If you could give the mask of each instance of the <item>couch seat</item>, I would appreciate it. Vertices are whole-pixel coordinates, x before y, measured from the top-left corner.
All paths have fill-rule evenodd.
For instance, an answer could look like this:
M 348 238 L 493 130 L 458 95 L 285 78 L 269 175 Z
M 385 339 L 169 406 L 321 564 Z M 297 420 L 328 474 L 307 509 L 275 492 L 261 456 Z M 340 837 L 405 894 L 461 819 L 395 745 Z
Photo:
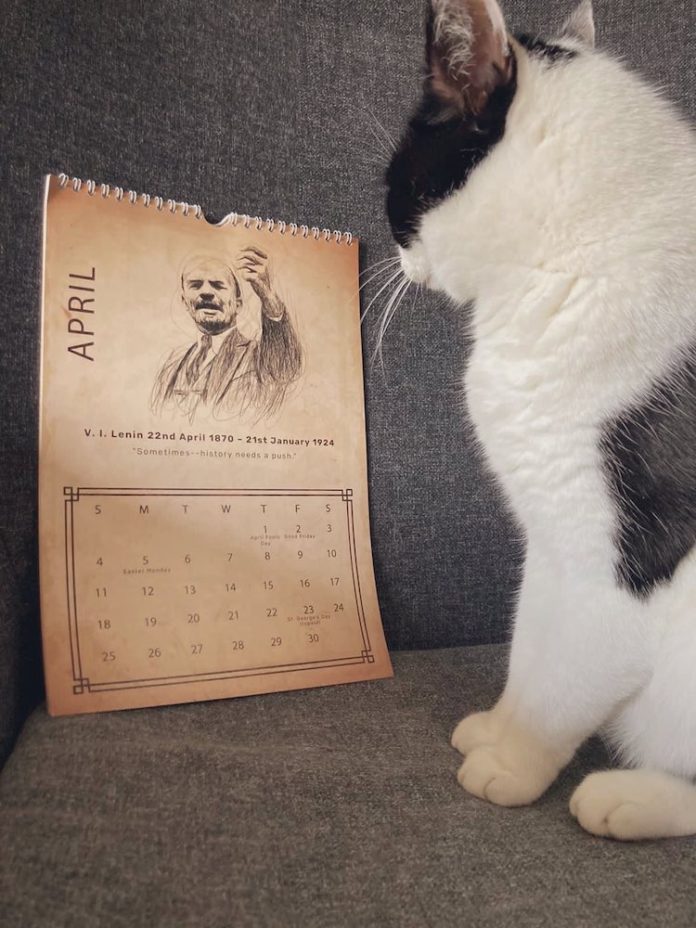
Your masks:
M 174 707 L 54 719 L 41 707 L 30 717 L 0 778 L 0 924 L 5 928 L 243 928 L 371 926 L 405 928 L 460 926 L 693 926 L 696 922 L 696 840 L 686 839 L 626 845 L 586 835 L 567 812 L 568 797 L 585 772 L 609 764 L 600 742 L 590 742 L 550 791 L 534 806 L 515 810 L 499 809 L 465 794 L 455 780 L 459 756 L 449 747 L 448 734 L 462 714 L 491 705 L 504 680 L 505 648 L 490 646 L 396 653 L 394 680 Z

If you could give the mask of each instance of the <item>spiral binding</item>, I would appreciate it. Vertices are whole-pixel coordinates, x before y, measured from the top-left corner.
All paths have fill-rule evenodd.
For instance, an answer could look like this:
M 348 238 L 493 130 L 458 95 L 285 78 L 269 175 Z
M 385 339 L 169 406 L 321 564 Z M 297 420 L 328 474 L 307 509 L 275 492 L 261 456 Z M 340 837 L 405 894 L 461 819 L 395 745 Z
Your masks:
M 85 187 L 89 196 L 100 195 L 105 199 L 112 196 L 118 201 L 127 200 L 132 206 L 140 202 L 146 209 L 152 206 L 159 211 L 167 210 L 173 214 L 179 212 L 184 216 L 193 215 L 196 220 L 205 219 L 200 206 L 146 194 L 103 183 L 99 184 L 93 180 L 86 181 L 60 172 L 57 176 L 60 188 L 71 187 L 76 193 Z M 234 226 L 241 225 L 245 228 L 264 229 L 269 232 L 277 231 L 281 235 L 289 234 L 293 237 L 311 238 L 315 240 L 333 241 L 338 244 L 352 245 L 354 237 L 352 233 L 283 221 L 231 212 L 217 226 L 230 224 Z

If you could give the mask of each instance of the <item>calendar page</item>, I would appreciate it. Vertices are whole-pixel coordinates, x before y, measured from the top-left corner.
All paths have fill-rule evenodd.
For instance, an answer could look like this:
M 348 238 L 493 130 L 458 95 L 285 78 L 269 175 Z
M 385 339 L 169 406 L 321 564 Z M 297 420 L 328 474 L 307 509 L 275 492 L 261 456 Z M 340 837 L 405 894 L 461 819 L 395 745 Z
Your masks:
M 220 698 L 381 678 L 392 674 L 380 620 L 370 544 L 358 289 L 358 242 L 348 234 L 232 214 L 216 226 L 208 223 L 198 208 L 61 176 L 47 178 L 45 199 L 40 457 L 40 545 L 42 629 L 49 712 L 59 715 Z

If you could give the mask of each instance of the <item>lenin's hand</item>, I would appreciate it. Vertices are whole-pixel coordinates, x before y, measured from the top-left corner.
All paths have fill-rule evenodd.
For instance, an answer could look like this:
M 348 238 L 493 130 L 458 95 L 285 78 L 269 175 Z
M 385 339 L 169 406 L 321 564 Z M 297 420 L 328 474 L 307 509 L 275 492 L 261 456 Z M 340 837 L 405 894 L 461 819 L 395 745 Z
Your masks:
M 285 307 L 283 303 L 274 292 L 271 281 L 268 256 L 255 246 L 248 246 L 239 253 L 235 263 L 235 268 L 241 279 L 248 282 L 261 301 L 263 314 L 270 318 L 278 320 L 284 315 Z

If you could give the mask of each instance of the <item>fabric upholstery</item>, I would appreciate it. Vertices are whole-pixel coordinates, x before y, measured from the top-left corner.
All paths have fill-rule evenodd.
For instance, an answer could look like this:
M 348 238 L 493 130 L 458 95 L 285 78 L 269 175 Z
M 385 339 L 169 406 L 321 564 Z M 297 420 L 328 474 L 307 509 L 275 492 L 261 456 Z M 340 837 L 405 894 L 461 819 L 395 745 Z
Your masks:
M 33 714 L 0 778 L 0 924 L 5 928 L 350 928 L 489 928 L 693 926 L 696 913 L 696 840 L 627 845 L 591 837 L 581 830 L 567 811 L 568 797 L 585 772 L 608 763 L 601 746 L 592 742 L 539 803 L 519 810 L 498 809 L 465 794 L 454 779 L 459 761 L 447 738 L 462 714 L 491 705 L 503 682 L 504 651 L 498 646 L 397 653 L 394 680 L 194 705 L 53 720 L 41 708 Z
M 392 252 L 383 212 L 381 177 L 388 147 L 379 124 L 396 135 L 418 90 L 422 36 L 422 0 L 265 0 L 264 4 L 229 0 L 123 0 L 5 0 L 0 38 L 3 63 L 0 168 L 3 349 L 0 355 L 0 387 L 5 405 L 0 446 L 0 557 L 4 589 L 0 593 L 0 730 L 7 745 L 25 709 L 40 693 L 37 602 L 36 509 L 38 344 L 42 173 L 54 170 L 201 204 L 213 220 L 233 209 L 350 230 L 362 236 L 364 268 Z M 376 568 L 388 639 L 393 648 L 431 647 L 501 640 L 505 634 L 522 550 L 496 489 L 474 453 L 460 409 L 460 377 L 467 348 L 465 318 L 433 297 L 408 298 L 384 339 L 382 363 L 366 363 L 371 495 Z M 618 0 L 597 4 L 599 42 L 619 50 L 695 114 L 694 73 L 690 55 L 696 33 L 692 0 Z M 548 20 L 557 25 L 570 4 L 562 0 L 509 0 L 511 26 L 542 30 Z M 375 348 L 378 311 L 372 311 L 364 327 L 366 359 Z M 366 300 L 376 294 L 376 283 L 365 288 Z

